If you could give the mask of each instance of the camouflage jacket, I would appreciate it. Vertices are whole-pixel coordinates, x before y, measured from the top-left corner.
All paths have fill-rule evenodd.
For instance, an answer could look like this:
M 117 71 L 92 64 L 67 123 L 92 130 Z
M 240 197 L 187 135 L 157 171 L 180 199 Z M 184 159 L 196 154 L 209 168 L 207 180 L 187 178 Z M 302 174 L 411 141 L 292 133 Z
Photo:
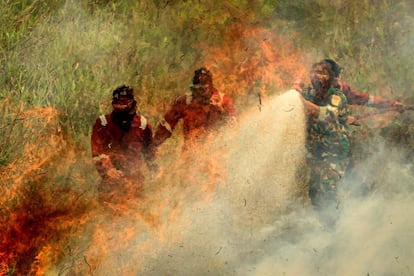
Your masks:
M 348 112 L 347 107 L 348 103 L 347 98 L 342 92 L 332 87 L 328 92 L 328 98 L 320 99 L 316 96 L 315 89 L 311 87 L 306 87 L 302 93 L 305 99 L 319 106 L 320 110 L 318 118 L 309 118 L 307 126 L 308 133 L 307 142 L 307 148 L 312 157 L 326 159 L 341 159 L 349 157 L 350 151 L 349 128 L 347 123 L 348 117 Z

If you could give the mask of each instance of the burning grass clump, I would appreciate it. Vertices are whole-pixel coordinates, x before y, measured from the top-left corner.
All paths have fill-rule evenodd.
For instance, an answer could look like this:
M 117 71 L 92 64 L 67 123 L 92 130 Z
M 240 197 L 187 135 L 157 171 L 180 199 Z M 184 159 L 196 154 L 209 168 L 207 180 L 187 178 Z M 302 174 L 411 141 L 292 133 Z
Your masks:
M 87 211 L 93 204 L 92 199 L 94 190 L 91 184 L 92 189 L 86 190 L 88 179 L 83 177 L 81 168 L 90 169 L 87 165 L 82 164 L 82 153 L 78 153 L 67 144 L 58 130 L 58 113 L 50 109 L 34 109 L 21 113 L 21 123 L 25 132 L 17 143 L 24 145 L 18 158 L 6 166 L 1 167 L 0 178 L 3 184 L 0 188 L 2 196 L 0 202 L 0 230 L 2 234 L 0 240 L 0 274 L 23 275 L 41 273 L 45 264 L 55 261 L 64 255 L 67 249 L 63 248 L 60 241 L 73 236 Z

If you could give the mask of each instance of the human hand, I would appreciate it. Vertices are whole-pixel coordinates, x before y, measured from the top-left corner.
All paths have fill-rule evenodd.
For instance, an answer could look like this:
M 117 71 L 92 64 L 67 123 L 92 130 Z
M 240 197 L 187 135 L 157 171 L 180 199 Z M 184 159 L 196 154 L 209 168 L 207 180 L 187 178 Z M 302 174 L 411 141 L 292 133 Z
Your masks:
M 158 166 L 157 164 L 153 163 L 149 164 L 148 165 L 149 170 L 150 174 L 150 177 L 153 179 L 158 179 L 162 176 L 163 172 L 163 169 Z
M 227 124 L 230 129 L 236 129 L 234 128 L 238 127 L 238 119 L 234 116 L 230 116 L 227 120 Z
M 113 168 L 112 168 L 107 171 L 107 176 L 114 179 L 118 179 L 123 177 L 124 175 L 124 173 L 120 170 Z
M 294 80 L 291 88 L 299 92 L 303 92 L 303 88 L 305 84 L 303 80 L 303 77 L 301 76 L 296 76 L 296 78 Z
M 391 106 L 395 108 L 397 111 L 401 113 L 405 111 L 405 105 L 398 101 L 393 101 L 395 102 L 392 102 Z
M 156 174 L 157 174 L 157 173 L 159 170 L 159 168 L 157 164 L 155 163 L 150 163 L 149 162 L 148 167 L 151 172 L 151 173 Z
M 220 96 L 221 95 L 215 94 L 210 98 L 210 104 L 218 107 L 222 107 L 222 102 Z
M 356 117 L 352 116 L 348 116 L 348 124 L 350 125 L 359 126 L 360 124 L 358 123 L 358 119 Z

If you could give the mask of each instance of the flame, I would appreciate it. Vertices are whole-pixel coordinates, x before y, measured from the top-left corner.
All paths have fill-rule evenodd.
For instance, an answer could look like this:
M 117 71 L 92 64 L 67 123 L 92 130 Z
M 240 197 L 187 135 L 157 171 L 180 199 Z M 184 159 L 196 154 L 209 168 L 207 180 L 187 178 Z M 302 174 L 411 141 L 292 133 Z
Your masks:
M 52 109 L 33 109 L 21 114 L 27 137 L 34 136 L 37 143 L 28 143 L 23 150 L 22 157 L 0 174 L 9 183 L 2 188 L 4 196 L 0 204 L 6 207 L 2 213 L 0 230 L 3 234 L 0 245 L 0 271 L 7 273 L 41 275 L 50 273 L 91 274 L 99 273 L 132 274 L 145 269 L 144 263 L 163 250 L 176 246 L 183 238 L 184 232 L 182 221 L 186 216 L 211 200 L 229 183 L 227 167 L 231 142 L 217 134 L 209 136 L 186 152 L 182 152 L 180 138 L 167 141 L 160 150 L 159 160 L 162 170 L 156 177 L 147 172 L 140 196 L 132 198 L 121 198 L 120 203 L 99 205 L 96 201 L 96 188 L 100 181 L 87 152 L 78 152 L 64 141 L 58 123 L 58 112 Z M 282 36 L 260 27 L 243 28 L 239 27 L 228 30 L 231 39 L 221 47 L 205 49 L 207 66 L 213 69 L 216 87 L 221 91 L 231 96 L 242 106 L 248 103 L 250 95 L 267 97 L 290 86 L 296 76 L 306 71 L 301 61 L 301 54 Z M 234 133 L 238 131 L 237 126 L 232 130 L 226 130 Z M 132 260 L 128 255 L 135 256 Z
M 237 26 L 229 31 L 229 35 L 232 39 L 228 40 L 219 47 L 205 49 L 206 53 L 205 63 L 209 67 L 215 69 L 215 85 L 222 91 L 233 96 L 242 98 L 252 92 L 261 93 L 265 98 L 270 91 L 284 91 L 290 87 L 295 79 L 306 75 L 307 69 L 302 60 L 302 55 L 300 51 L 294 47 L 286 37 L 259 26 L 249 27 L 244 27 Z
M 22 137 L 27 143 L 22 150 L 21 158 L 10 164 L 0 174 L 3 183 L 1 187 L 2 197 L 0 203 L 2 211 L 0 215 L 0 232 L 2 233 L 0 241 L 0 272 L 8 273 L 38 275 L 42 275 L 47 263 L 55 262 L 64 251 L 59 244 L 60 240 L 76 232 L 76 227 L 82 224 L 82 214 L 86 207 L 85 202 L 80 199 L 82 195 L 67 187 L 55 186 L 53 177 L 61 173 L 64 175 L 70 172 L 56 172 L 56 168 L 66 170 L 65 166 L 59 167 L 59 162 L 68 160 L 60 160 L 60 155 L 67 145 L 63 140 L 58 123 L 58 112 L 50 108 L 40 108 L 25 111 L 19 114 L 22 124 Z M 66 152 L 68 158 L 74 158 L 70 153 Z M 56 175 L 49 173 L 54 170 Z

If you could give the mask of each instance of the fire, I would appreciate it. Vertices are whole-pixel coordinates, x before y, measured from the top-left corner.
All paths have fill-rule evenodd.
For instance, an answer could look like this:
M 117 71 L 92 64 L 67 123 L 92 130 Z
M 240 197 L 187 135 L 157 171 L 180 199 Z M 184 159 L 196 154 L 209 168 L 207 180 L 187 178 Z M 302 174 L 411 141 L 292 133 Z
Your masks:
M 0 203 L 5 207 L 0 215 L 2 236 L 0 246 L 0 272 L 7 273 L 41 275 L 48 272 L 81 274 L 88 273 L 135 273 L 144 269 L 145 263 L 159 252 L 175 246 L 182 240 L 188 222 L 182 223 L 188 215 L 214 199 L 218 192 L 228 187 L 228 173 L 229 148 L 240 147 L 227 137 L 213 135 L 186 152 L 181 152 L 181 144 L 174 141 L 167 141 L 160 150 L 159 163 L 163 170 L 156 176 L 151 176 L 149 172 L 139 197 L 130 199 L 125 198 L 116 204 L 99 205 L 96 201 L 96 190 L 99 180 L 88 153 L 75 150 L 65 143 L 60 132 L 56 111 L 49 109 L 27 110 L 22 116 L 28 136 L 35 136 L 33 146 L 28 143 L 20 159 L 0 175 L 9 183 L 1 189 L 5 196 Z M 248 29 L 236 28 L 229 31 L 230 41 L 223 47 L 206 49 L 206 66 L 212 69 L 217 88 L 235 99 L 239 106 L 249 103 L 249 96 L 253 95 L 255 101 L 258 94 L 265 98 L 290 86 L 296 76 L 306 71 L 301 61 L 301 55 L 285 38 L 261 27 L 253 27 Z M 227 135 L 237 135 L 238 125 L 231 129 L 226 129 Z M 249 207 L 250 201 L 242 208 Z M 244 112 L 239 108 L 239 116 Z
M 82 220 L 82 214 L 86 208 L 85 203 L 78 192 L 66 187 L 60 186 L 54 177 L 58 177 L 60 173 L 65 174 L 69 172 L 55 170 L 65 170 L 69 167 L 59 166 L 59 162 L 67 161 L 61 159 L 62 150 L 68 149 L 61 135 L 58 123 L 58 112 L 49 108 L 41 108 L 24 111 L 20 115 L 23 128 L 23 138 L 27 143 L 20 154 L 21 158 L 6 167 L 0 175 L 3 184 L 1 188 L 2 196 L 0 203 L 2 211 L 0 215 L 0 232 L 2 233 L 0 241 L 0 269 L 2 273 L 41 275 L 46 263 L 55 262 L 64 251 L 59 244 L 60 240 L 71 235 Z M 74 157 L 66 152 L 68 159 Z M 49 173 L 55 171 L 55 175 Z
M 257 26 L 253 27 L 243 27 L 239 26 L 229 31 L 229 35 L 232 39 L 228 40 L 221 47 L 205 49 L 207 67 L 214 68 L 216 84 L 220 90 L 235 97 L 244 97 L 252 92 L 259 93 L 265 98 L 270 91 L 284 91 L 290 87 L 295 79 L 306 75 L 307 69 L 302 60 L 302 53 L 292 45 L 287 38 L 262 27 Z

